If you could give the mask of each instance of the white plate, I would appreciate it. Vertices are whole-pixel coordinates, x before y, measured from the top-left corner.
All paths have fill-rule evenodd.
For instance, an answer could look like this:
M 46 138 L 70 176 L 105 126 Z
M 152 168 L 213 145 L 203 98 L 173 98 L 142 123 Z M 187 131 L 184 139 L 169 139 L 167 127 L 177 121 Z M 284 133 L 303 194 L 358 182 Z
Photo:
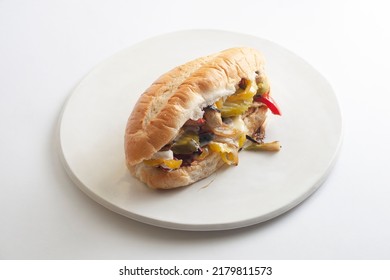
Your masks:
M 247 35 L 221 31 L 203 30 L 193 30 L 172 33 L 146 40 L 114 55 L 96 67 L 82 80 L 68 100 L 63 112 L 59 129 L 60 153 L 67 172 L 77 185 L 93 199 L 110 209 L 135 220 L 163 227 L 186 230 L 214 230 L 238 228 L 266 221 L 289 210 L 304 200 L 320 186 L 331 169 L 341 144 L 342 134 L 342 122 L 338 102 L 330 85 L 318 72 L 300 58 L 278 45 L 263 39 Z M 273 95 L 284 113 L 282 117 L 270 115 L 266 141 L 280 140 L 283 148 L 277 153 L 240 152 L 240 166 L 224 168 L 211 177 L 187 187 L 166 191 L 151 190 L 129 175 L 124 162 L 124 132 L 128 116 L 140 94 L 159 76 L 172 68 L 189 60 L 234 46 L 250 46 L 263 51 L 267 61 L 266 69 L 272 84 Z

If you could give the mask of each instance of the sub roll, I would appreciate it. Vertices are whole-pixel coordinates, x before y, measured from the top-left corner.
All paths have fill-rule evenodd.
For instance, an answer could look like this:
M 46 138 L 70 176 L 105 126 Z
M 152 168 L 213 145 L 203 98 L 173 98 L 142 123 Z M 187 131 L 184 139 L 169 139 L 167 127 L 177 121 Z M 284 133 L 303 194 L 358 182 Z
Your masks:
M 233 166 L 239 164 L 238 153 L 249 140 L 253 149 L 268 150 L 279 150 L 279 143 L 263 143 L 267 111 L 280 115 L 280 110 L 271 97 L 269 82 L 264 69 L 264 58 L 260 52 L 252 48 L 233 48 L 214 54 L 196 59 L 173 69 L 161 76 L 141 95 L 128 119 L 124 140 L 126 164 L 131 174 L 152 188 L 161 189 L 170 189 L 188 185 L 209 176 L 224 164 Z

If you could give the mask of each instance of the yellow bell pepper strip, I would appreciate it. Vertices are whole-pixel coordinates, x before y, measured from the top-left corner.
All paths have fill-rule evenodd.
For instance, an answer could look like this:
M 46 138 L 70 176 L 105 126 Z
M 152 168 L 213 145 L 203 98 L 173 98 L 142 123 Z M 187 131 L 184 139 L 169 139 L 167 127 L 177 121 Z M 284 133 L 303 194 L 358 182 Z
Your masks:
M 176 169 L 180 168 L 181 164 L 182 164 L 182 160 L 172 159 L 167 159 L 157 158 L 159 159 L 154 159 L 144 160 L 144 163 L 147 165 L 156 167 L 159 166 L 165 167 L 171 169 Z
M 235 94 L 220 99 L 215 103 L 215 107 L 221 112 L 222 117 L 226 118 L 227 117 L 231 117 L 240 115 L 246 112 L 251 105 L 254 97 L 256 93 L 257 86 L 252 87 L 252 81 L 246 79 L 244 84 L 244 81 L 241 86 L 246 88 L 241 88 L 241 87 L 237 90 Z
M 252 143 L 244 149 L 246 150 L 250 150 L 267 151 L 275 151 L 275 152 L 280 150 L 281 146 L 278 140 L 273 142 L 265 143 Z
M 230 147 L 227 143 L 210 142 L 208 146 L 211 151 L 219 153 L 223 161 L 229 165 L 237 165 L 238 163 L 238 151 L 234 148 Z

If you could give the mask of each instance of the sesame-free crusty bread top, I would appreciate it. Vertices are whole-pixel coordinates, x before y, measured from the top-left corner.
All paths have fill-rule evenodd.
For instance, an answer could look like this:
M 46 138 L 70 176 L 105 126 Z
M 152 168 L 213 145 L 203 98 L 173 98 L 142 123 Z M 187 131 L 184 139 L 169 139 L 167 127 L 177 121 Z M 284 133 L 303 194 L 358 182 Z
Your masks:
M 195 120 L 201 118 L 203 113 L 202 109 L 224 96 L 232 95 L 236 90 L 241 79 L 254 79 L 255 73 L 262 74 L 264 61 L 262 55 L 253 48 L 234 48 L 197 59 L 175 68 L 160 77 L 141 95 L 128 120 L 125 133 L 125 149 L 126 163 L 132 173 L 139 168 L 134 166 L 145 160 L 149 159 L 165 145 L 174 139 L 185 122 L 191 119 Z M 214 164 L 219 167 L 220 163 Z

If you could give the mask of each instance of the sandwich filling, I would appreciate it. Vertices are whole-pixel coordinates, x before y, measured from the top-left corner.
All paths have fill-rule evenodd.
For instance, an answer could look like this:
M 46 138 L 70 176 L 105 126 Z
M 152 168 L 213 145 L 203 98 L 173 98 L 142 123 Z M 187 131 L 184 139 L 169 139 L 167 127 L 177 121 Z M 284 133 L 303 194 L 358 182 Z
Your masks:
M 263 143 L 264 133 L 264 127 L 263 123 L 257 123 L 254 134 L 249 132 L 254 130 L 249 128 L 249 122 L 244 121 L 252 115 L 256 114 L 260 110 L 269 109 L 274 114 L 281 115 L 280 110 L 269 94 L 270 88 L 266 77 L 257 75 L 255 80 L 251 80 L 243 78 L 237 86 L 236 92 L 229 96 L 220 98 L 213 104 L 203 108 L 203 116 L 196 120 L 190 119 L 183 125 L 178 134 L 171 142 L 166 145 L 150 159 L 142 161 L 147 165 L 160 168 L 166 171 L 171 171 L 182 167 L 194 165 L 203 160 L 212 153 L 217 153 L 226 164 L 231 165 L 238 165 L 238 153 L 244 146 L 248 139 L 251 143 L 248 147 L 252 149 L 276 151 L 280 148 L 279 142 L 267 143 Z

